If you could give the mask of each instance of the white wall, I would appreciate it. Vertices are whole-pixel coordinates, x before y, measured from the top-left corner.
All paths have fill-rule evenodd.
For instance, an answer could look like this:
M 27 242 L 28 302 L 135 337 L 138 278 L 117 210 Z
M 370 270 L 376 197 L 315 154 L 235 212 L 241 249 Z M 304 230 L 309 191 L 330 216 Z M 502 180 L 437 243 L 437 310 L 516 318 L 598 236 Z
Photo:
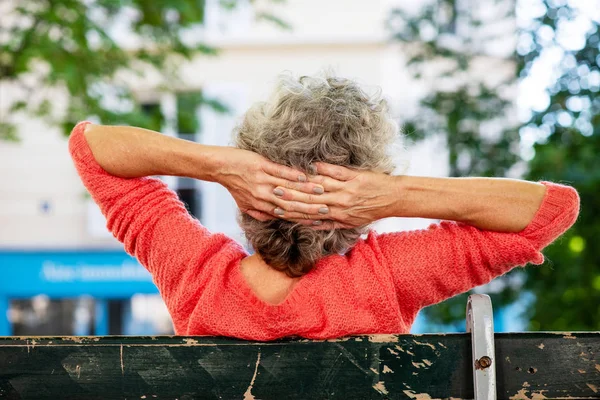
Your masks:
M 412 81 L 402 66 L 400 49 L 386 41 L 383 22 L 392 1 L 334 0 L 288 0 L 285 4 L 276 8 L 275 13 L 292 24 L 293 32 L 285 32 L 266 25 L 250 25 L 246 33 L 237 31 L 227 34 L 219 34 L 219 27 L 199 33 L 223 49 L 218 57 L 200 57 L 182 68 L 181 79 L 186 89 L 234 87 L 244 93 L 244 102 L 248 104 L 265 98 L 279 73 L 289 71 L 297 75 L 313 74 L 330 67 L 339 75 L 355 79 L 371 87 L 382 86 L 384 95 L 390 99 L 396 116 L 415 109 L 415 104 L 424 87 Z M 59 132 L 36 121 L 21 119 L 19 123 L 21 144 L 0 143 L 0 247 L 41 248 L 113 247 L 119 245 L 113 238 L 90 233 L 88 202 L 84 197 L 85 191 L 78 178 L 68 155 L 66 139 L 60 136 Z M 410 175 L 444 175 L 446 171 L 445 150 L 440 142 L 430 141 L 417 147 L 412 154 L 403 156 L 411 159 Z M 157 96 L 156 88 L 160 81 L 150 74 L 144 80 L 127 77 L 140 96 Z M 382 229 L 391 230 L 414 228 L 425 225 L 423 221 L 390 220 L 379 224 Z M 0 89 L 5 100 L 19 94 L 14 89 L 3 85 Z M 65 100 L 57 90 L 56 104 L 64 104 Z M 231 233 L 231 218 L 222 229 Z M 230 204 L 225 212 L 232 216 L 235 211 Z M 44 202 L 51 205 L 47 213 L 41 207 Z M 216 231 L 218 223 L 213 222 L 211 228 Z

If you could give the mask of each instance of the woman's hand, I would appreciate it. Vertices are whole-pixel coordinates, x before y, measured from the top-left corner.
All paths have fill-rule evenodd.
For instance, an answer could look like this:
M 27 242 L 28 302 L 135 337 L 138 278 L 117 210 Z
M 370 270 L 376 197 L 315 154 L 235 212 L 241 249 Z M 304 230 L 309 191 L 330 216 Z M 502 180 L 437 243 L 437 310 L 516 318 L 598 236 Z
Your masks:
M 316 201 L 327 206 L 329 211 L 326 215 L 317 218 L 322 219 L 322 223 L 317 223 L 316 229 L 352 228 L 365 225 L 382 218 L 388 217 L 391 210 L 397 202 L 399 196 L 396 192 L 398 187 L 393 177 L 385 174 L 368 171 L 359 171 L 324 163 L 315 163 L 318 176 L 312 177 L 308 180 L 323 187 L 326 192 L 318 197 L 305 194 L 291 188 L 279 187 L 283 194 L 280 198 L 288 202 L 296 202 L 310 204 Z M 287 215 L 282 217 L 288 219 Z
M 250 151 L 228 147 L 218 148 L 217 157 L 219 161 L 214 180 L 224 186 L 232 195 L 241 211 L 259 220 L 264 221 L 276 218 L 284 218 L 304 224 L 313 224 L 313 221 L 323 218 L 323 211 L 328 208 L 323 202 L 317 201 L 324 191 L 322 184 L 314 182 L 308 182 L 305 174 L 292 168 L 274 163 L 259 155 Z M 286 201 L 278 194 L 285 191 L 302 194 L 304 198 L 311 202 Z

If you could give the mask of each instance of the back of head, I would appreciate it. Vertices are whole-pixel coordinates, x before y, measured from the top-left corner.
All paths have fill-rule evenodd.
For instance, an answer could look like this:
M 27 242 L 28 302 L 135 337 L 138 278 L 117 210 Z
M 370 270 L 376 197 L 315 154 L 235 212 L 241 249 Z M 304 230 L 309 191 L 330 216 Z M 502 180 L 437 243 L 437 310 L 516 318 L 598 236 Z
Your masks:
M 248 110 L 236 133 L 236 143 L 237 147 L 255 152 L 274 162 L 303 170 L 310 175 L 312 163 L 320 161 L 356 169 L 373 170 L 390 174 L 395 166 L 387 151 L 398 133 L 397 125 L 388 116 L 386 103 L 379 98 L 369 96 L 353 81 L 335 77 L 303 77 L 299 79 L 286 76 L 281 78 L 270 102 L 256 104 Z M 311 270 L 320 258 L 327 255 L 342 253 L 354 245 L 366 230 L 366 226 L 353 229 L 338 229 L 330 231 L 318 231 L 302 225 L 279 219 L 261 222 L 243 213 L 240 223 L 251 245 L 266 263 L 292 277 L 302 276 Z

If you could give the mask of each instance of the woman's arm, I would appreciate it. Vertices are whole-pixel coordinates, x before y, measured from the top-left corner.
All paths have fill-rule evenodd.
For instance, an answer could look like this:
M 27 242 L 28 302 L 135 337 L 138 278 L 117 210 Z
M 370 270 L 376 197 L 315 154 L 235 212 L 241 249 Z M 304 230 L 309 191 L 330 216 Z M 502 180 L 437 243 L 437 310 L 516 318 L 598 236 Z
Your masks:
M 230 147 L 208 146 L 167 136 L 156 132 L 140 128 L 123 126 L 107 126 L 88 124 L 85 130 L 85 137 L 98 164 L 109 174 L 123 178 L 135 178 L 156 175 L 166 175 L 185 176 L 201 180 L 218 182 L 229 190 L 241 210 L 262 218 L 279 216 L 275 210 L 281 202 L 272 192 L 277 185 L 307 193 L 321 193 L 320 185 L 306 181 L 306 175 L 294 169 L 273 163 L 255 153 Z M 318 216 L 318 209 L 323 207 L 323 203 L 311 205 L 298 203 L 294 206 L 298 212 Z
M 402 176 L 394 176 L 368 171 L 358 171 L 323 163 L 316 163 L 318 175 L 309 179 L 325 188 L 325 194 L 318 197 L 319 201 L 328 205 L 330 211 L 326 218 L 332 220 L 314 229 L 348 228 L 365 225 L 379 219 L 391 217 L 416 217 L 449 220 L 465 223 L 480 229 L 505 232 L 520 232 L 530 223 L 539 207 L 546 192 L 545 186 L 540 183 L 530 182 L 522 180 L 499 178 L 445 178 Z M 282 187 L 284 200 L 307 202 L 315 201 L 303 194 Z
M 389 187 L 394 188 L 387 196 L 393 196 L 393 201 L 390 206 L 382 211 L 384 216 L 395 217 L 417 217 L 456 221 L 465 223 L 480 229 L 503 232 L 520 232 L 531 222 L 542 201 L 546 192 L 544 184 L 513 179 L 495 178 L 441 178 L 402 176 L 389 178 L 390 183 Z

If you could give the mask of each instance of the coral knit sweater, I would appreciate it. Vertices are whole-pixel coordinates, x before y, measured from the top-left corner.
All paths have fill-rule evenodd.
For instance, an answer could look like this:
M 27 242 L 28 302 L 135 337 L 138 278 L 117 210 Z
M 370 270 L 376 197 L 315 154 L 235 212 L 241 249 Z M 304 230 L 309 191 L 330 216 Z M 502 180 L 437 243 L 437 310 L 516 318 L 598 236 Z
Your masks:
M 277 305 L 267 304 L 256 296 L 241 274 L 240 261 L 249 255 L 243 247 L 223 234 L 210 232 L 188 214 L 176 194 L 157 178 L 124 179 L 109 174 L 97 163 L 83 134 L 86 122 L 75 126 L 70 139 L 69 148 L 79 175 L 107 220 L 107 227 L 124 246 L 151 274 L 170 312 L 176 333 L 180 335 L 218 335 L 265 341 L 292 335 L 313 339 L 322 339 L 363 334 L 408 333 L 418 310 L 488 282 L 517 266 L 542 263 L 545 257 L 539 252 L 575 223 L 579 209 L 579 196 L 572 187 L 542 181 L 547 188 L 542 204 L 529 225 L 521 233 L 502 233 L 482 230 L 460 223 L 444 221 L 422 230 L 381 234 L 371 231 L 366 239 L 359 241 L 346 255 L 332 255 L 321 259 L 313 269 L 299 281 L 285 300 Z

